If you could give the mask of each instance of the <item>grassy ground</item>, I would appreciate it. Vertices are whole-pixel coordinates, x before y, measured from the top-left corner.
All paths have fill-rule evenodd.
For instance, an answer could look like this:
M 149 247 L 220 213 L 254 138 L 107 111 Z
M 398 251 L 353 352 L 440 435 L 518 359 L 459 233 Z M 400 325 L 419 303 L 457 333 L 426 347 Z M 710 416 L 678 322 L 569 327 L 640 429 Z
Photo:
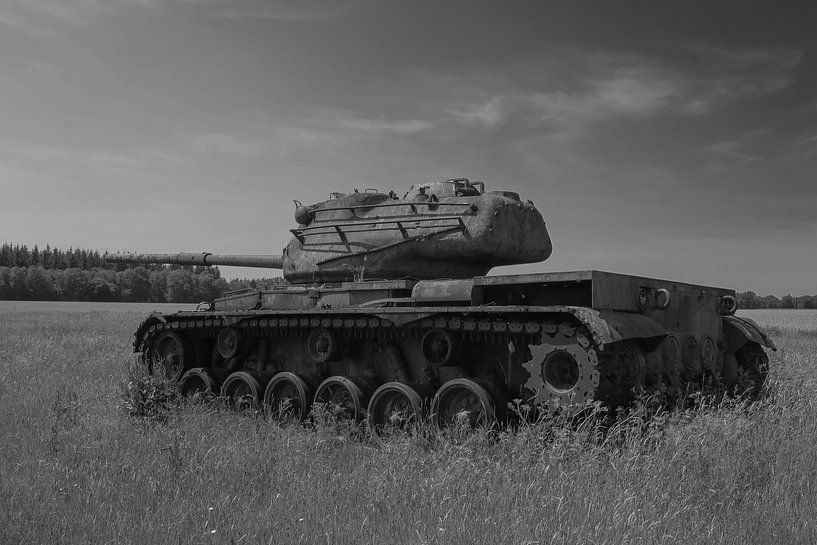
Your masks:
M 724 405 L 688 413 L 665 415 L 646 424 L 635 414 L 601 442 L 593 429 L 572 430 L 557 423 L 526 428 L 514 434 L 476 433 L 459 437 L 400 438 L 386 442 L 356 439 L 326 424 L 317 430 L 281 429 L 260 417 L 235 414 L 205 405 L 191 405 L 171 413 L 168 423 L 153 426 L 128 419 L 121 407 L 132 332 L 152 305 L 0 303 L 0 543 L 607 543 L 817 543 L 817 412 L 815 368 L 817 348 L 817 312 L 766 311 L 746 313 L 771 331 L 780 351 L 772 355 L 773 394 L 768 400 L 750 407 Z

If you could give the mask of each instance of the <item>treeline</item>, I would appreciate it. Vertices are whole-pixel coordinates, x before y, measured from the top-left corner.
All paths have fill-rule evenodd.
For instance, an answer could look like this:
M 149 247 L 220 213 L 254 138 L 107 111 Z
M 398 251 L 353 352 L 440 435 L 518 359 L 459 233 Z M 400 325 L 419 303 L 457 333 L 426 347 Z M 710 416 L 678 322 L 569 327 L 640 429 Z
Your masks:
M 780 298 L 773 295 L 761 296 L 752 291 L 737 292 L 738 308 L 745 309 L 817 309 L 817 295 L 793 296 L 790 294 Z
M 211 300 L 233 290 L 280 282 L 281 278 L 225 281 L 221 276 L 217 267 L 146 265 L 113 264 L 105 262 L 98 251 L 79 249 L 59 250 L 48 247 L 41 251 L 36 245 L 32 250 L 23 245 L 3 244 L 0 248 L 0 300 L 100 301 L 111 302 L 197 302 Z
M 12 245 L 5 242 L 0 248 L 0 266 L 12 268 L 17 267 L 41 267 L 47 270 L 62 270 L 73 268 L 86 270 L 96 268 L 114 269 L 113 264 L 106 263 L 98 251 L 71 248 L 66 251 L 58 249 L 52 249 L 49 244 L 41 251 L 36 244 L 31 250 L 25 245 Z M 149 265 L 150 269 L 161 267 Z
M 229 291 L 283 282 L 280 277 L 271 278 L 223 280 L 217 267 L 209 267 L 148 264 L 137 266 L 107 263 L 99 251 L 74 248 L 62 250 L 47 246 L 43 249 L 5 243 L 0 246 L 0 300 L 108 301 L 113 302 L 195 302 L 211 300 Z M 761 296 L 752 291 L 737 292 L 738 306 L 743 309 L 817 309 L 817 295 L 787 296 L 780 298 L 773 295 Z

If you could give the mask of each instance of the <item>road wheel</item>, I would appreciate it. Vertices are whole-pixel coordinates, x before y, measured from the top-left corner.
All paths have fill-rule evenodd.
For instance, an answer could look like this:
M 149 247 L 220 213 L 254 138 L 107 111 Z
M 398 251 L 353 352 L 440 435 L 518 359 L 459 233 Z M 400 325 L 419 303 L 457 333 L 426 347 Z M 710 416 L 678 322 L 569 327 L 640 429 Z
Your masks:
M 151 374 L 158 374 L 167 379 L 176 381 L 180 379 L 185 370 L 189 367 L 193 352 L 188 343 L 178 334 L 174 332 L 166 331 L 158 335 L 152 343 L 147 352 L 148 367 Z
M 490 427 L 497 423 L 497 402 L 490 393 L 488 385 L 476 380 L 461 378 L 446 381 L 439 389 L 433 399 L 431 410 L 432 423 L 441 428 L 461 426 L 472 427 Z

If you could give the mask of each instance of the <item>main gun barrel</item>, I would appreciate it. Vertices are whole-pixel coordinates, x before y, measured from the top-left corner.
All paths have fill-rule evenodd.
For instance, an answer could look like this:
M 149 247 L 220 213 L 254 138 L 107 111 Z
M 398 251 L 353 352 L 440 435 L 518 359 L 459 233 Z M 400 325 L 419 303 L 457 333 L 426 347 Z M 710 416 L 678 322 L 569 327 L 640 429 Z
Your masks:
M 284 268 L 282 256 L 266 255 L 233 255 L 213 254 L 208 252 L 198 253 L 153 254 L 127 253 L 105 254 L 104 259 L 109 262 L 114 263 L 170 264 L 183 265 L 213 266 L 214 265 L 280 269 Z

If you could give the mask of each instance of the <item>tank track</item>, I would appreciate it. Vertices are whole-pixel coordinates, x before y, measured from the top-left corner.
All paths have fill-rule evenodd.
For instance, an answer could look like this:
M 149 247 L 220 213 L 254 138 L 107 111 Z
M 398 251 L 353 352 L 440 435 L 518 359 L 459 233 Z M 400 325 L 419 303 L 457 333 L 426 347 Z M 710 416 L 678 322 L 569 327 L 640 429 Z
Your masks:
M 597 400 L 612 407 L 629 404 L 638 388 L 671 394 L 679 390 L 680 356 L 671 343 L 648 355 L 637 341 L 620 341 L 599 347 L 586 327 L 572 317 L 561 315 L 542 316 L 521 320 L 488 315 L 478 317 L 450 313 L 422 319 L 397 327 L 388 319 L 358 313 L 311 315 L 281 313 L 260 315 L 211 313 L 203 316 L 151 316 L 138 329 L 134 343 L 136 352 L 146 355 L 154 342 L 163 332 L 174 332 L 191 342 L 195 352 L 194 363 L 186 365 L 180 372 L 193 368 L 201 375 L 212 365 L 210 355 L 200 347 L 214 340 L 224 328 L 235 328 L 250 342 L 260 339 L 285 340 L 302 344 L 301 356 L 307 353 L 310 334 L 318 328 L 330 329 L 341 344 L 351 340 L 363 340 L 372 345 L 399 341 L 419 343 L 429 331 L 445 331 L 460 346 L 478 345 L 505 351 L 507 360 L 492 367 L 472 368 L 464 361 L 465 376 L 445 376 L 446 364 L 436 366 L 427 361 L 423 373 L 414 372 L 413 380 L 405 374 L 367 381 L 365 376 L 339 376 L 339 388 L 360 389 L 360 400 L 355 401 L 351 417 L 360 419 L 366 411 L 365 402 L 380 385 L 409 383 L 418 394 L 405 393 L 400 400 L 410 399 L 416 408 L 419 398 L 424 412 L 428 413 L 432 395 L 437 402 L 446 383 L 456 380 L 470 382 L 462 386 L 486 395 L 492 405 L 481 413 L 488 419 L 504 420 L 507 404 L 514 399 L 531 406 L 560 406 Z M 282 373 L 304 374 L 286 366 L 249 368 L 241 364 L 222 362 L 221 369 L 214 369 L 211 389 L 215 389 L 228 373 L 254 373 L 256 383 L 244 389 L 260 401 L 264 396 L 263 391 L 270 378 Z M 318 371 L 310 374 L 323 379 L 331 375 L 322 364 L 316 364 Z M 317 384 L 294 385 L 313 394 Z M 355 383 L 345 386 L 341 379 Z
M 389 331 L 397 335 L 431 327 L 464 332 L 469 339 L 484 339 L 486 334 L 493 333 L 525 334 L 533 335 L 550 326 L 546 322 L 491 319 L 460 318 L 456 316 L 450 317 L 425 318 L 404 326 L 398 327 L 388 320 L 375 317 L 307 317 L 295 315 L 278 315 L 266 318 L 245 318 L 240 316 L 227 318 L 215 315 L 203 318 L 180 317 L 170 321 L 158 315 L 146 319 L 137 332 L 133 347 L 138 351 L 142 351 L 152 335 L 165 330 L 190 330 L 195 332 L 216 335 L 219 328 L 236 326 L 251 332 L 264 332 L 268 338 L 280 332 L 294 332 L 281 334 L 289 339 L 299 331 L 308 331 L 312 328 L 319 327 L 339 329 L 349 336 L 360 338 L 365 332 L 374 330 Z

